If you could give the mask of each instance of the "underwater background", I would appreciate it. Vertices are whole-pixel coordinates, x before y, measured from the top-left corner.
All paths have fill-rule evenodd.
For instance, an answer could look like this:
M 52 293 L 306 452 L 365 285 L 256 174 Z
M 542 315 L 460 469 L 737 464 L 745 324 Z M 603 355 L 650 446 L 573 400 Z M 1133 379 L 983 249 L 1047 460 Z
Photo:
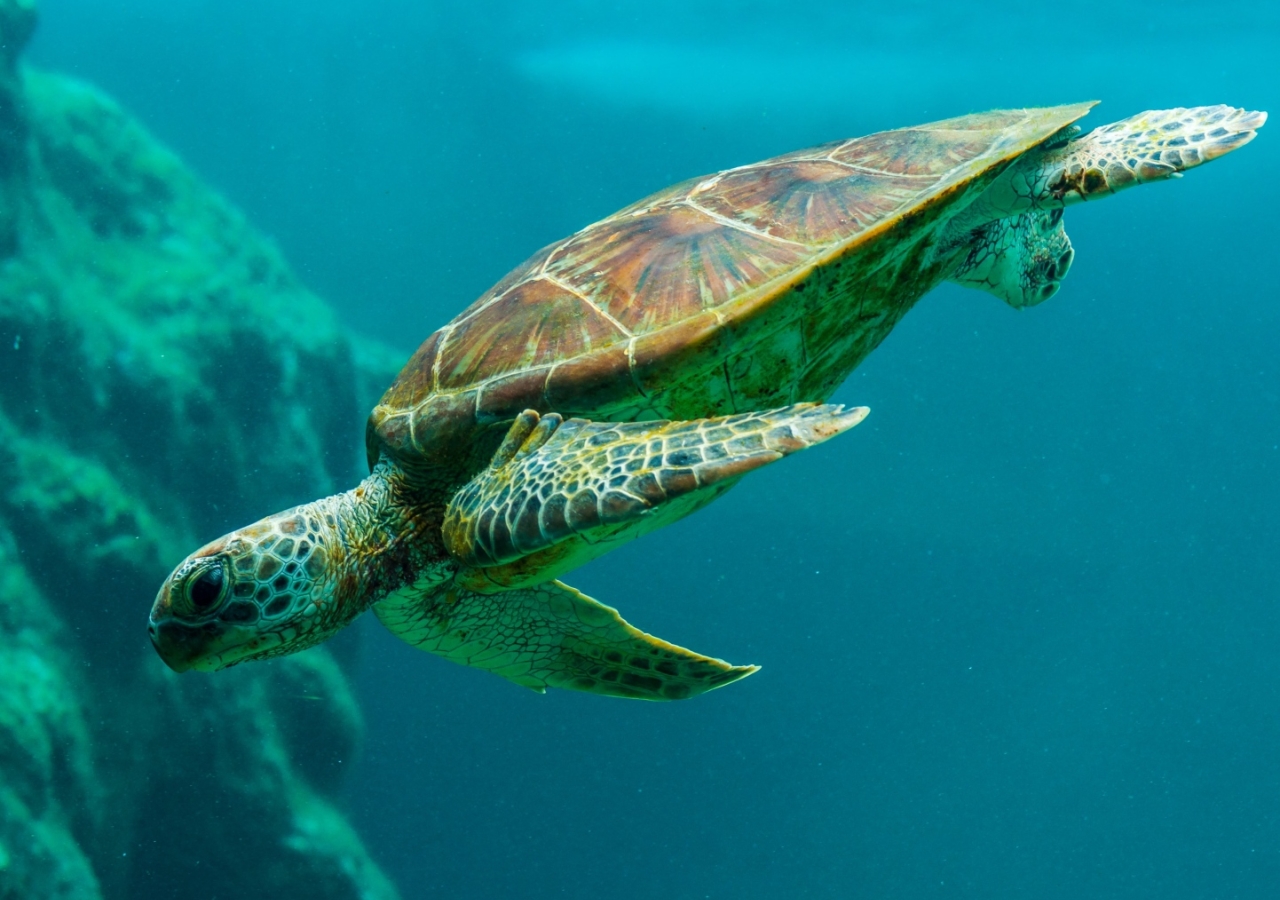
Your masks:
M 366 617 L 339 646 L 325 692 L 284 675 L 188 674 L 176 683 L 252 686 L 249 712 L 191 695 L 171 708 L 128 706 L 131 724 L 100 734 L 86 756 L 128 757 L 133 728 L 176 770 L 124 847 L 87 841 L 100 895 L 48 888 L 47 896 L 228 897 L 197 868 L 202 845 L 221 846 L 219 872 L 313 852 L 303 838 L 246 838 L 244 769 L 190 776 L 204 757 L 172 755 L 176 715 L 192 748 L 259 715 L 284 749 L 262 757 L 315 788 L 340 846 L 331 878 L 229 882 L 247 896 L 392 896 L 378 869 L 407 897 L 1042 897 L 1268 898 L 1280 893 L 1280 515 L 1280 295 L 1275 274 L 1280 155 L 1272 124 L 1250 146 L 1185 178 L 1065 213 L 1077 259 L 1058 296 L 1018 313 L 988 295 L 945 284 L 924 299 L 834 396 L 873 411 L 851 434 L 754 475 L 709 509 L 595 562 L 567 579 L 647 631 L 762 672 L 690 703 L 641 704 L 558 691 L 541 696 L 413 650 Z M 1147 109 L 1219 103 L 1280 110 L 1280 11 L 1261 2 L 1107 7 L 983 3 L 795 4 L 779 0 L 429 4 L 407 0 L 49 1 L 24 58 L 41 69 L 72 74 L 110 95 L 277 245 L 299 282 L 335 311 L 331 321 L 305 289 L 306 335 L 289 299 L 235 321 L 263 356 L 316 362 L 286 395 L 231 351 L 202 376 L 222 403 L 236 402 L 237 453 L 169 430 L 130 447 L 143 480 L 154 452 L 175 480 L 202 471 L 168 509 L 185 530 L 155 552 L 166 568 L 196 545 L 262 514 L 352 485 L 359 475 L 362 411 L 418 343 L 534 250 L 674 181 L 823 142 L 990 108 L 1101 100 L 1086 129 Z M 175 690 L 145 641 L 144 621 L 153 593 L 128 582 L 82 646 L 113 647 L 98 667 L 154 692 Z M 72 833 L 110 833 L 115 806 L 81 796 L 67 809 L 96 808 Z M 307 468 L 272 456 L 291 429 L 316 437 Z M 44 570 L 97 610 L 79 566 Z M 144 776 L 120 762 L 102 767 L 108 795 Z M 87 720 L 113 717 L 111 691 L 93 692 Z M 200 367 L 201 335 L 183 333 L 183 365 Z M 94 426 L 136 436 L 138 422 L 117 414 Z M 20 853 L 0 835 L 0 874 Z M 44 427 L 10 412 L 14 436 Z M 58 613 L 72 631 L 83 611 L 64 602 Z M 291 774 L 271 794 L 297 805 Z M 212 331 L 223 301 L 196 311 Z M 158 862 L 121 868 L 130 852 Z

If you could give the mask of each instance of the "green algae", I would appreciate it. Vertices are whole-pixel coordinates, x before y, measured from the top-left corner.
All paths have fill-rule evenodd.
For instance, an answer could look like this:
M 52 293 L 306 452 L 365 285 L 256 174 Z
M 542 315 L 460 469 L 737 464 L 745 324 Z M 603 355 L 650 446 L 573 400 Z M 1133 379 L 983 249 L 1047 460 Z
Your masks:
M 164 668 L 146 641 L 146 615 L 155 591 L 172 564 L 200 543 L 263 513 L 345 487 L 359 474 L 363 415 L 401 362 L 389 350 L 343 332 L 329 308 L 295 278 L 277 248 L 110 98 L 80 81 L 20 67 L 15 56 L 34 25 L 34 6 L 20 0 L 0 0 L 0 468 L 7 476 L 0 488 L 0 898 L 186 896 L 195 884 L 205 896 L 396 897 L 337 804 L 343 773 L 358 751 L 363 721 L 341 664 L 328 648 L 225 673 L 179 677 Z
M 103 826 L 105 818 L 104 795 L 95 778 L 92 737 L 83 706 L 84 688 L 66 651 L 68 633 L 50 610 L 19 561 L 19 554 L 11 535 L 0 530 L 0 774 L 0 896 L 75 898 L 101 897 L 96 874 L 82 844 L 83 838 Z

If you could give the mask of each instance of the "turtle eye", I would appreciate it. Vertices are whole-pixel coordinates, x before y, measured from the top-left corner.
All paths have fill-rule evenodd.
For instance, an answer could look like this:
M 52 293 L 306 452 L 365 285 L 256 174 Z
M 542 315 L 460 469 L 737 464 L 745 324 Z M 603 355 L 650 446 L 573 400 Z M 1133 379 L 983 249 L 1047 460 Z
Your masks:
M 216 563 L 211 566 L 205 567 L 188 583 L 187 592 L 194 610 L 198 613 L 207 613 L 215 607 L 224 593 L 225 577 L 221 563 Z

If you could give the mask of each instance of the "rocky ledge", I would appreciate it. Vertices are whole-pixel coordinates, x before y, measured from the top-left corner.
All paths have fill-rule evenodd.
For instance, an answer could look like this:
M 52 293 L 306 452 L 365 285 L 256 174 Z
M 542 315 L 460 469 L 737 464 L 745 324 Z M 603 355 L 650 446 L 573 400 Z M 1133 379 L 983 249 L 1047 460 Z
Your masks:
M 327 307 L 298 283 L 274 247 L 114 102 L 87 84 L 22 66 L 17 56 L 36 23 L 32 0 L 0 0 L 0 865 L 0 897 L 45 898 L 229 897 L 390 898 L 396 895 L 334 803 L 344 770 L 357 750 L 362 722 L 347 679 L 355 638 L 270 663 L 179 678 L 165 669 L 148 644 L 145 625 L 150 601 L 172 564 L 205 540 L 269 511 L 349 486 L 358 473 L 362 413 L 396 369 L 397 359 L 344 333 Z

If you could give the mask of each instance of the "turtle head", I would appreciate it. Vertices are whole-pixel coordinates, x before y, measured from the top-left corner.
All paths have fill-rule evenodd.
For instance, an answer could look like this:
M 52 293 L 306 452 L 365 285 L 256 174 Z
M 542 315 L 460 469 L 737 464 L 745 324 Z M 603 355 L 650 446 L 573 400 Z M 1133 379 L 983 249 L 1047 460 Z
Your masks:
M 347 623 L 335 609 L 333 582 L 329 569 L 332 555 L 324 511 L 312 504 L 280 513 L 210 543 L 187 558 L 168 577 L 159 592 L 150 614 L 149 631 L 154 647 L 168 666 L 180 672 L 192 669 L 214 671 L 243 661 L 293 653 L 322 641 Z

